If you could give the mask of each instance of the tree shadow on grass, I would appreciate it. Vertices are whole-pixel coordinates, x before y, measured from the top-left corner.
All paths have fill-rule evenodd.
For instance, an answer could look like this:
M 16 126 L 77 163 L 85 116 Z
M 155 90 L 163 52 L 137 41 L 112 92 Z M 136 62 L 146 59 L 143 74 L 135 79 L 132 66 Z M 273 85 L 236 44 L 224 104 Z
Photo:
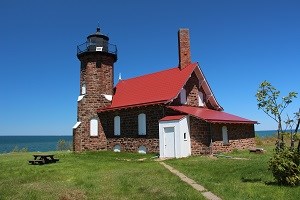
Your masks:
M 246 178 L 242 177 L 241 180 L 243 182 L 247 182 L 254 183 L 259 182 L 263 182 L 261 178 Z
M 284 186 L 286 185 L 281 185 L 277 183 L 279 182 L 273 181 L 264 181 L 260 178 L 246 178 L 242 177 L 241 180 L 241 181 L 247 183 L 245 182 L 250 183 L 256 183 L 260 182 L 266 184 L 264 185 L 273 186 Z M 285 186 L 287 187 L 289 187 L 289 186 Z

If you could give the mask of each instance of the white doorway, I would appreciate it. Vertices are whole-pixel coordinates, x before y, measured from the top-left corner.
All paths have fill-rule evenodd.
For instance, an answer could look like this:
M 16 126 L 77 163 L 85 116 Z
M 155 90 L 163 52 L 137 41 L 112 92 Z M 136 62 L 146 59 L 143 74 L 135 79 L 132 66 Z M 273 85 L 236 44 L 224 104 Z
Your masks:
M 165 157 L 175 157 L 175 131 L 174 127 L 164 127 L 164 147 Z
M 190 134 L 189 129 L 188 116 L 184 115 L 177 115 L 173 116 L 167 116 L 163 118 L 159 121 L 159 143 L 160 157 L 164 158 L 177 158 L 186 157 L 190 155 L 191 155 L 191 149 Z

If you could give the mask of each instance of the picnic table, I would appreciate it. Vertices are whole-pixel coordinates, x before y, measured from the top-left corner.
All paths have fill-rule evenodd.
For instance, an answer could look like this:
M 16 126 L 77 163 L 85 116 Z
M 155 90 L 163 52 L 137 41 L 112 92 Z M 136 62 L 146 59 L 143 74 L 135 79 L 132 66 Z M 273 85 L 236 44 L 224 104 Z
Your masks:
M 35 160 L 29 160 L 29 163 L 34 164 L 43 164 L 54 163 L 60 160 L 53 157 L 55 156 L 52 154 L 35 154 L 33 155 L 34 159 Z

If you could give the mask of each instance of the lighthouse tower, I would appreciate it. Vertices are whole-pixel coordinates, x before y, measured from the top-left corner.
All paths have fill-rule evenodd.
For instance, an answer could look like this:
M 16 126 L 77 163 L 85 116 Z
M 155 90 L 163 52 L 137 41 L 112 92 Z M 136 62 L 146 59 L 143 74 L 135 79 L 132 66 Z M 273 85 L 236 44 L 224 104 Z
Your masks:
M 85 150 L 98 150 L 107 148 L 107 143 L 105 135 L 103 131 L 101 123 L 97 115 L 97 109 L 109 106 L 111 103 L 111 98 L 113 94 L 114 64 L 117 60 L 117 49 L 116 45 L 110 44 L 108 43 L 109 37 L 101 33 L 99 26 L 94 33 L 88 36 L 86 42 L 77 46 L 77 56 L 80 62 L 80 93 L 77 100 L 78 104 L 77 117 L 77 122 L 73 128 L 73 150 L 79 152 Z

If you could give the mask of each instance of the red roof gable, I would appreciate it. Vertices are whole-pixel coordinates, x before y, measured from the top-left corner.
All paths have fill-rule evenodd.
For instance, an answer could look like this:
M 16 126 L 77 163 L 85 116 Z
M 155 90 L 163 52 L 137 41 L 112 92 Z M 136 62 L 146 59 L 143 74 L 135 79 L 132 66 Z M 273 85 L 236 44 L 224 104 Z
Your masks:
M 198 65 L 198 63 L 193 63 L 181 70 L 177 67 L 146 75 L 121 81 L 116 85 L 115 89 L 115 93 L 113 97 L 111 106 L 106 108 L 100 109 L 99 108 L 98 112 L 120 108 L 136 106 L 141 105 L 145 105 L 161 103 L 165 103 L 170 101 L 177 97 L 181 89 L 187 81 L 191 74 Z
M 213 110 L 205 108 L 188 106 L 169 106 L 167 107 L 182 113 L 189 114 L 195 117 L 199 118 L 208 122 L 219 123 L 240 123 L 255 124 L 258 122 L 254 121 L 253 121 L 243 118 L 227 113 L 220 111 Z
M 172 116 L 167 116 L 159 120 L 162 121 L 168 121 L 179 120 L 186 116 L 187 115 L 176 115 Z

